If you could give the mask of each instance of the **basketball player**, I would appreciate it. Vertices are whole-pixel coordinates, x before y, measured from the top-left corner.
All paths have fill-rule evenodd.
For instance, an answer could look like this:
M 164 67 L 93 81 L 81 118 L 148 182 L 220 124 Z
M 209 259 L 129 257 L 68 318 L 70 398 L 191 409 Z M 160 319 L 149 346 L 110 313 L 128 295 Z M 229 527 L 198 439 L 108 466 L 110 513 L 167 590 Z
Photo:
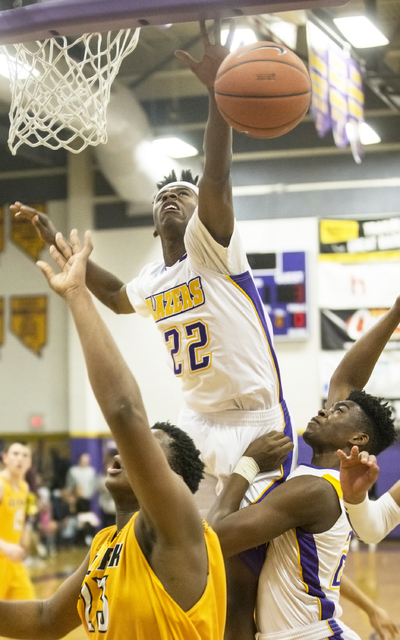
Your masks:
M 0 599 L 9 600 L 28 600 L 34 598 L 34 590 L 22 561 L 24 560 L 29 540 L 29 536 L 25 528 L 25 522 L 29 489 L 24 477 L 32 462 L 31 451 L 28 445 L 21 442 L 14 442 L 7 447 L 3 453 L 4 468 L 0 475 Z
M 367 543 L 378 543 L 400 523 L 400 480 L 396 483 L 376 501 L 369 500 L 368 495 L 369 490 L 377 480 L 379 473 L 379 469 L 375 455 L 371 455 L 364 451 L 360 452 L 358 447 L 354 446 L 348 455 L 339 449 L 338 453 L 340 460 L 340 476 L 347 515 L 354 531 L 359 538 Z
M 87 275 L 87 287 L 105 304 L 117 313 L 137 313 L 153 316 L 170 355 L 169 362 L 174 374 L 181 379 L 185 406 L 177 424 L 190 435 L 201 452 L 207 471 L 220 480 L 220 487 L 250 442 L 262 434 L 274 429 L 296 439 L 283 395 L 278 366 L 272 343 L 272 330 L 250 273 L 250 268 L 235 225 L 233 210 L 230 170 L 231 164 L 231 129 L 219 113 L 214 96 L 214 81 L 219 65 L 228 53 L 233 34 L 232 26 L 225 46 L 221 45 L 219 21 L 214 24 L 215 44 L 211 44 L 205 25 L 200 24 L 205 57 L 198 63 L 183 51 L 176 52 L 177 57 L 187 64 L 209 91 L 209 117 L 204 140 L 205 160 L 204 171 L 198 186 L 189 171 L 182 173 L 182 179 L 177 179 L 174 172 L 158 185 L 159 189 L 153 203 L 155 235 L 160 237 L 164 260 L 146 266 L 137 278 L 126 285 L 109 273 L 89 261 Z M 46 216 L 17 202 L 10 209 L 18 216 L 32 220 L 39 232 L 48 243 L 54 243 L 55 230 Z M 297 455 L 291 451 L 284 465 L 270 476 L 271 487 L 285 479 Z
M 376 455 L 396 439 L 390 407 L 361 390 L 366 384 L 383 349 L 400 322 L 400 297 L 392 308 L 363 336 L 348 351 L 332 376 L 327 402 L 327 409 L 321 409 L 307 426 L 303 439 L 314 448 L 312 466 L 303 465 L 289 475 L 288 480 L 272 492 L 266 492 L 267 485 L 257 475 L 262 466 L 257 459 L 259 444 L 253 443 L 239 462 L 210 515 L 210 519 L 219 535 L 224 554 L 230 561 L 226 563 L 228 582 L 228 612 L 226 640 L 253 638 L 255 632 L 253 615 L 256 598 L 257 623 L 260 640 L 288 640 L 338 638 L 352 638 L 348 631 L 341 637 L 336 621 L 329 629 L 327 621 L 341 615 L 338 603 L 341 572 L 350 539 L 350 527 L 345 516 L 340 494 L 338 447 L 347 453 L 356 445 L 363 451 L 369 450 Z M 232 557 L 240 553 L 242 561 Z M 267 555 L 265 543 L 269 543 Z
M 202 522 L 191 493 L 196 490 L 202 475 L 203 465 L 193 444 L 186 434 L 175 428 L 162 426 L 151 432 L 137 384 L 95 307 L 85 283 L 86 262 L 91 252 L 90 234 L 86 235 L 84 249 L 80 245 L 76 230 L 71 233 L 71 249 L 59 234 L 56 239 L 63 255 L 53 247 L 50 252 L 62 270 L 57 276 L 47 263 L 38 263 L 53 290 L 65 299 L 73 316 L 82 345 L 91 385 L 120 452 L 108 472 L 107 485 L 116 502 L 116 526 L 105 529 L 94 537 L 91 550 L 79 569 L 48 600 L 17 603 L 0 602 L 0 636 L 42 640 L 47 638 L 62 637 L 82 623 L 90 638 L 120 638 L 162 640 L 173 638 L 180 640 L 223 640 L 226 606 L 224 565 L 217 536 L 206 523 Z

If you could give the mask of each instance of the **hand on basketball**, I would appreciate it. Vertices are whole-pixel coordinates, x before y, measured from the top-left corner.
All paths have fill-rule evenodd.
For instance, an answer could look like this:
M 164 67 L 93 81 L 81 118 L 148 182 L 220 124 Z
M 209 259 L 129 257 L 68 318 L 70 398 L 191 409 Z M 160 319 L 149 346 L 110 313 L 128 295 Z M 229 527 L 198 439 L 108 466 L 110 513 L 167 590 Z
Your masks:
M 200 22 L 201 37 L 204 49 L 204 55 L 202 60 L 198 61 L 194 60 L 187 52 L 180 50 L 175 51 L 176 57 L 187 64 L 200 81 L 208 88 L 213 88 L 216 75 L 219 67 L 221 63 L 230 52 L 230 48 L 232 43 L 235 29 L 235 25 L 233 21 L 231 22 L 228 35 L 225 44 L 221 44 L 221 24 L 219 20 L 215 20 L 213 29 L 214 37 L 214 45 L 211 41 L 204 21 Z
M 258 465 L 261 472 L 266 471 L 272 471 L 278 469 L 285 461 L 289 453 L 293 450 L 294 446 L 290 438 L 281 432 L 272 431 L 260 437 L 251 443 L 243 455 L 252 457 Z
M 16 218 L 30 221 L 35 228 L 39 236 L 42 237 L 45 242 L 50 245 L 55 243 L 55 237 L 57 233 L 57 230 L 46 214 L 40 212 L 33 208 L 16 201 L 13 205 L 10 206 L 10 209 L 14 214 Z
M 349 455 L 346 455 L 341 449 L 337 452 L 340 459 L 340 481 L 344 500 L 351 504 L 357 504 L 362 502 L 365 498 L 367 492 L 377 480 L 379 473 L 376 457 L 367 453 L 369 452 L 364 451 L 360 453 L 357 446 L 353 446 Z
M 380 640 L 385 640 L 388 638 L 399 638 L 399 631 L 396 624 L 391 620 L 387 612 L 382 608 L 377 606 L 373 606 L 375 607 L 370 611 L 368 613 L 369 620 L 372 627 L 375 631 L 377 635 Z
M 56 233 L 56 240 L 60 250 L 54 245 L 51 246 L 50 251 L 51 255 L 57 266 L 61 269 L 61 273 L 55 273 L 51 266 L 42 260 L 36 263 L 45 276 L 51 288 L 62 297 L 66 299 L 86 289 L 85 281 L 87 261 L 93 249 L 92 244 L 90 231 L 86 231 L 84 247 L 82 249 L 77 230 L 73 229 L 70 235 L 71 246 L 66 242 L 61 233 Z

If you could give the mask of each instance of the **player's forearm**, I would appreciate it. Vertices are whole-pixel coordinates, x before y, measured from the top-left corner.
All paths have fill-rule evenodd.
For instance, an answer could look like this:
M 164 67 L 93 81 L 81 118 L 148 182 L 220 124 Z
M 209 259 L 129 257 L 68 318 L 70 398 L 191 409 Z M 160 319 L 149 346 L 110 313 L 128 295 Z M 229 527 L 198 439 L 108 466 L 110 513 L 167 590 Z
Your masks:
M 54 640 L 63 636 L 57 633 L 57 629 L 46 624 L 44 612 L 44 602 L 39 600 L 32 601 L 0 601 L 0 636 L 10 638 L 32 640 Z
M 242 476 L 236 473 L 232 473 L 225 486 L 221 494 L 218 496 L 208 514 L 207 520 L 217 533 L 222 536 L 225 527 L 224 520 L 230 515 L 239 510 L 240 505 L 249 486 L 248 480 Z
M 395 483 L 388 492 L 400 508 L 400 481 L 398 481 L 399 482 Z
M 372 600 L 357 587 L 353 581 L 343 574 L 341 579 L 340 590 L 340 595 L 348 600 L 360 608 L 365 611 L 369 616 L 375 605 Z
M 367 543 L 378 543 L 392 531 L 396 526 L 400 524 L 400 507 L 391 494 L 387 492 L 376 501 L 370 501 L 367 496 L 364 501 L 358 504 L 352 504 L 345 502 L 346 511 L 351 525 L 357 537 Z
M 87 264 L 86 279 L 87 288 L 105 305 L 118 314 L 132 313 L 134 310 L 127 297 L 124 288 L 124 283 L 118 278 L 92 261 L 89 260 Z
M 209 97 L 209 115 L 205 133 L 204 142 L 205 163 L 204 166 L 203 179 L 209 180 L 216 183 L 222 182 L 229 179 L 232 159 L 232 132 L 231 128 L 222 117 L 217 106 L 213 90 L 210 90 Z
M 332 378 L 331 384 L 335 384 L 345 385 L 352 389 L 362 389 L 368 381 L 378 359 L 390 338 L 400 322 L 400 298 L 398 298 L 392 308 L 363 336 L 358 340 L 346 354 L 337 368 Z

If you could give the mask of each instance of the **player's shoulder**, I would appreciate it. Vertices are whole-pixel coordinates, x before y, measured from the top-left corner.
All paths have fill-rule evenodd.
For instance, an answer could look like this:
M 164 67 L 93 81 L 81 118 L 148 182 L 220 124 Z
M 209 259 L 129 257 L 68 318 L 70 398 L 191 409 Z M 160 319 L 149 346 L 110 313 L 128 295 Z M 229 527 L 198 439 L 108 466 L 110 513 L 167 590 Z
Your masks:
M 335 469 L 329 469 L 317 467 L 310 465 L 299 465 L 288 477 L 285 483 L 287 490 L 291 492 L 299 501 L 311 504 L 315 501 L 320 502 L 320 500 L 328 499 L 334 495 L 332 489 L 340 495 L 340 488 L 339 471 Z

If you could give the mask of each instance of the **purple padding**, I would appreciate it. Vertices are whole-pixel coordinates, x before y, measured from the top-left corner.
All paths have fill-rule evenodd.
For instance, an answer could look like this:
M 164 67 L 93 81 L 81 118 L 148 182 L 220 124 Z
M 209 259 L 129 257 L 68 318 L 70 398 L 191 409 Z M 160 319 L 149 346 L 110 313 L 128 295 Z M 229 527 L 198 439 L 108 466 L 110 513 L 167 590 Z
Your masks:
M 178 22 L 196 21 L 200 19 L 231 17 L 243 15 L 252 15 L 298 9 L 312 8 L 327 5 L 331 6 L 343 4 L 348 0 L 272 0 L 268 2 L 264 0 L 238 0 L 234 2 L 226 0 L 141 0 L 80 0 L 63 0 L 30 5 L 0 12 L 0 44 L 9 44 L 43 39 L 58 35 L 74 35 L 150 25 L 157 25 Z
M 99 474 L 103 472 L 103 438 L 70 437 L 70 447 L 72 464 L 76 464 L 80 456 L 84 453 L 89 453 L 91 460 L 91 464 Z
M 378 480 L 376 484 L 376 492 L 378 498 L 384 493 L 400 479 L 400 440 L 378 456 L 378 462 L 380 469 Z M 298 464 L 308 464 L 311 462 L 312 452 L 311 448 L 306 445 L 301 435 L 298 438 Z M 388 536 L 388 538 L 400 538 L 400 524 Z

